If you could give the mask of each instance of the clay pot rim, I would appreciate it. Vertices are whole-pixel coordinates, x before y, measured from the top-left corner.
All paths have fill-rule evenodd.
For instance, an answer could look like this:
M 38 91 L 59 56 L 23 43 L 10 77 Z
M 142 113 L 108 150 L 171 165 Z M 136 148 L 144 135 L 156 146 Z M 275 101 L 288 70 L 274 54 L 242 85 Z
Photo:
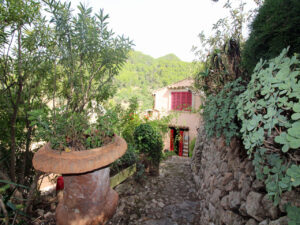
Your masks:
M 125 140 L 118 136 L 114 136 L 113 141 L 108 144 L 101 147 L 87 150 L 80 151 L 62 152 L 55 150 L 51 149 L 49 142 L 37 151 L 33 158 L 33 165 L 35 169 L 43 172 L 47 172 L 62 174 L 76 174 L 88 172 L 104 167 L 110 164 L 120 157 L 125 153 L 127 148 L 127 144 Z

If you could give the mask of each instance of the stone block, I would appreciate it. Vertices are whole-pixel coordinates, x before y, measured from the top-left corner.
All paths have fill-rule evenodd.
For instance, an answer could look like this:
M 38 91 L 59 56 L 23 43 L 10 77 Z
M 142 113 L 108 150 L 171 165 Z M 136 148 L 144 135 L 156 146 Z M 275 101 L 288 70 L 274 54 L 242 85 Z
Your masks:
M 246 202 L 242 202 L 240 207 L 239 210 L 239 211 L 241 215 L 246 217 L 247 216 L 248 216 L 246 208 Z
M 248 195 L 247 197 L 246 204 L 246 208 L 247 214 L 254 218 L 258 221 L 263 221 L 265 212 L 264 211 L 261 205 L 261 201 L 263 197 L 263 195 L 259 193 L 251 191 Z
M 252 188 L 257 191 L 263 190 L 265 188 L 265 184 L 263 183 L 264 182 L 257 179 L 255 179 L 252 184 Z
M 283 216 L 285 217 L 280 217 L 279 219 L 272 221 L 269 222 L 269 225 L 288 225 L 288 222 L 289 220 L 287 216 Z
M 247 177 L 241 185 L 242 186 L 241 193 L 241 198 L 244 200 L 246 200 L 248 194 L 251 190 L 251 181 L 249 177 Z
M 229 209 L 229 195 L 224 196 L 221 200 L 221 203 L 220 203 L 223 208 L 225 209 Z
M 216 204 L 219 204 L 221 193 L 222 192 L 218 189 L 215 189 L 210 199 L 210 202 L 214 205 L 216 206 Z
M 234 190 L 237 189 L 237 181 L 236 180 L 232 180 L 225 186 L 225 190 L 229 192 Z
M 252 219 L 249 219 L 245 225 L 258 225 L 257 221 L 251 218 Z
M 258 224 L 261 225 L 269 225 L 269 219 L 267 219 L 262 221 Z
M 253 175 L 255 175 L 254 170 L 254 166 L 253 166 L 251 161 L 249 161 L 245 166 L 245 173 L 250 176 Z
M 240 192 L 235 191 L 231 191 L 229 194 L 228 199 L 228 204 L 230 209 L 238 209 L 240 207 L 241 203 L 241 196 Z
M 221 182 L 223 186 L 227 185 L 233 178 L 233 173 L 232 173 L 228 172 L 230 173 L 225 173 L 222 179 L 222 182 Z
M 245 221 L 240 215 L 236 214 L 233 212 L 229 210 L 225 211 L 225 210 L 221 212 L 221 222 L 227 225 L 244 225 L 245 223 Z
M 264 209 L 266 212 L 268 217 L 269 217 L 273 220 L 277 218 L 278 218 L 279 212 L 279 210 L 277 206 L 274 206 L 273 201 L 268 198 L 268 195 L 265 195 L 262 200 L 262 204 Z

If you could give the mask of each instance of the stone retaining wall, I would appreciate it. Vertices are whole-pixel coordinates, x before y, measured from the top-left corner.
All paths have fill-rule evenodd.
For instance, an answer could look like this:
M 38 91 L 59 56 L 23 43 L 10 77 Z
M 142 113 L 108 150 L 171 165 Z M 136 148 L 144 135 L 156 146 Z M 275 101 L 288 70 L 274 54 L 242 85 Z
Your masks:
M 203 126 L 200 126 L 192 160 L 192 165 L 193 176 L 198 189 L 198 195 L 201 200 L 200 208 L 201 214 L 201 220 L 198 224 L 205 225 L 238 225 L 242 224 L 251 225 L 278 225 L 288 225 L 288 219 L 285 212 L 284 205 L 288 200 L 293 200 L 295 205 L 300 205 L 300 200 L 299 195 L 292 191 L 283 194 L 281 202 L 278 207 L 273 206 L 273 202 L 269 200 L 264 188 L 264 184 L 256 179 L 254 169 L 252 163 L 248 158 L 245 150 L 241 149 L 241 143 L 236 138 L 231 141 L 230 146 L 226 146 L 224 138 L 218 138 L 208 139 L 205 134 Z

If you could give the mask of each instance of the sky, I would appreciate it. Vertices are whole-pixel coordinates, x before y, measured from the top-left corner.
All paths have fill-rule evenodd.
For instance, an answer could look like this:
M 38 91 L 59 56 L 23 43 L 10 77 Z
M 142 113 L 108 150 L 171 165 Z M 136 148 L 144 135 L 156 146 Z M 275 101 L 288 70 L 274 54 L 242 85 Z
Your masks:
M 103 8 L 105 13 L 110 15 L 109 26 L 116 34 L 128 36 L 135 44 L 134 49 L 156 58 L 172 53 L 178 56 L 182 61 L 193 61 L 195 57 L 191 50 L 193 46 L 200 46 L 198 35 L 203 29 L 208 35 L 211 31 L 212 25 L 219 19 L 228 15 L 228 10 L 223 8 L 225 0 L 219 0 L 218 4 L 211 0 L 81 0 L 72 0 L 71 4 L 74 10 L 80 1 L 93 8 L 93 12 L 98 12 L 100 8 Z M 250 5 L 254 7 L 253 0 L 246 0 Z M 241 0 L 234 0 L 233 1 L 238 2 Z

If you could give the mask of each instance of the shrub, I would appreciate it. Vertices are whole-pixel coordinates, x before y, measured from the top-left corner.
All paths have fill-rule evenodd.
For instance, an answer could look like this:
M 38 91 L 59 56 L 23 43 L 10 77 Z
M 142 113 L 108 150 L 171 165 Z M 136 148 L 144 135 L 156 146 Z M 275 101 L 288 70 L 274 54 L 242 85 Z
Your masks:
M 163 143 L 161 134 L 155 129 L 150 125 L 147 123 L 143 123 L 136 128 L 134 132 L 134 138 L 136 146 L 140 153 L 144 153 L 149 159 L 151 161 L 154 163 L 158 163 L 161 159 L 162 155 Z
M 215 95 L 209 95 L 206 100 L 203 110 L 203 118 L 205 122 L 205 130 L 208 137 L 216 136 L 219 137 L 222 135 L 224 135 L 226 139 L 226 143 L 228 144 L 233 136 L 239 136 L 239 126 L 237 123 L 237 108 L 236 110 L 238 96 L 245 88 L 241 84 L 241 79 L 238 79 L 225 85 L 225 87 L 221 90 L 219 94 Z
M 165 160 L 169 157 L 178 155 L 174 152 L 176 151 L 165 151 L 164 153 L 163 151 L 162 159 Z
M 300 52 L 300 0 L 265 0 L 256 17 L 251 25 L 251 32 L 249 37 L 245 44 L 244 50 L 242 53 L 243 64 L 249 73 L 252 73 L 255 66 L 261 58 L 266 59 L 270 59 L 275 57 L 280 54 L 280 51 L 290 44 L 292 52 Z
M 99 115 L 96 122 L 91 122 L 90 117 L 87 111 L 79 112 L 72 112 L 63 107 L 52 110 L 34 110 L 30 112 L 30 116 L 31 126 L 37 126 L 36 133 L 36 139 L 50 142 L 52 149 L 60 151 L 64 151 L 68 152 L 73 150 L 78 151 L 87 150 L 93 148 L 99 147 L 111 141 L 111 139 L 115 133 L 118 121 L 118 114 L 113 110 L 107 110 L 106 114 Z
M 193 153 L 196 141 L 196 137 L 195 139 L 194 137 L 190 143 L 189 148 L 189 157 L 192 157 L 193 155 Z
M 132 144 L 128 144 L 128 147 L 126 153 L 120 158 L 115 161 L 110 165 L 111 170 L 111 176 L 117 173 L 123 169 L 128 167 L 132 165 L 138 161 L 138 158 L 137 153 L 133 145 Z
M 300 167 L 297 165 L 300 161 L 299 157 L 300 143 L 300 62 L 295 55 L 291 58 L 287 57 L 288 49 L 284 49 L 281 54 L 277 57 L 268 61 L 261 61 L 256 65 L 249 84 L 246 91 L 240 95 L 238 106 L 238 116 L 242 123 L 241 131 L 244 145 L 250 156 L 254 152 L 253 164 L 255 167 L 256 175 L 258 179 L 264 180 L 268 194 L 274 201 L 277 205 L 282 192 L 291 190 L 292 188 L 300 185 Z
M 135 114 L 131 113 L 133 114 L 129 114 L 129 119 L 123 123 L 124 125 L 122 132 L 122 136 L 126 141 L 129 144 L 134 144 L 134 137 L 133 135 L 135 130 L 142 122 L 142 121 L 139 117 L 139 115 Z

